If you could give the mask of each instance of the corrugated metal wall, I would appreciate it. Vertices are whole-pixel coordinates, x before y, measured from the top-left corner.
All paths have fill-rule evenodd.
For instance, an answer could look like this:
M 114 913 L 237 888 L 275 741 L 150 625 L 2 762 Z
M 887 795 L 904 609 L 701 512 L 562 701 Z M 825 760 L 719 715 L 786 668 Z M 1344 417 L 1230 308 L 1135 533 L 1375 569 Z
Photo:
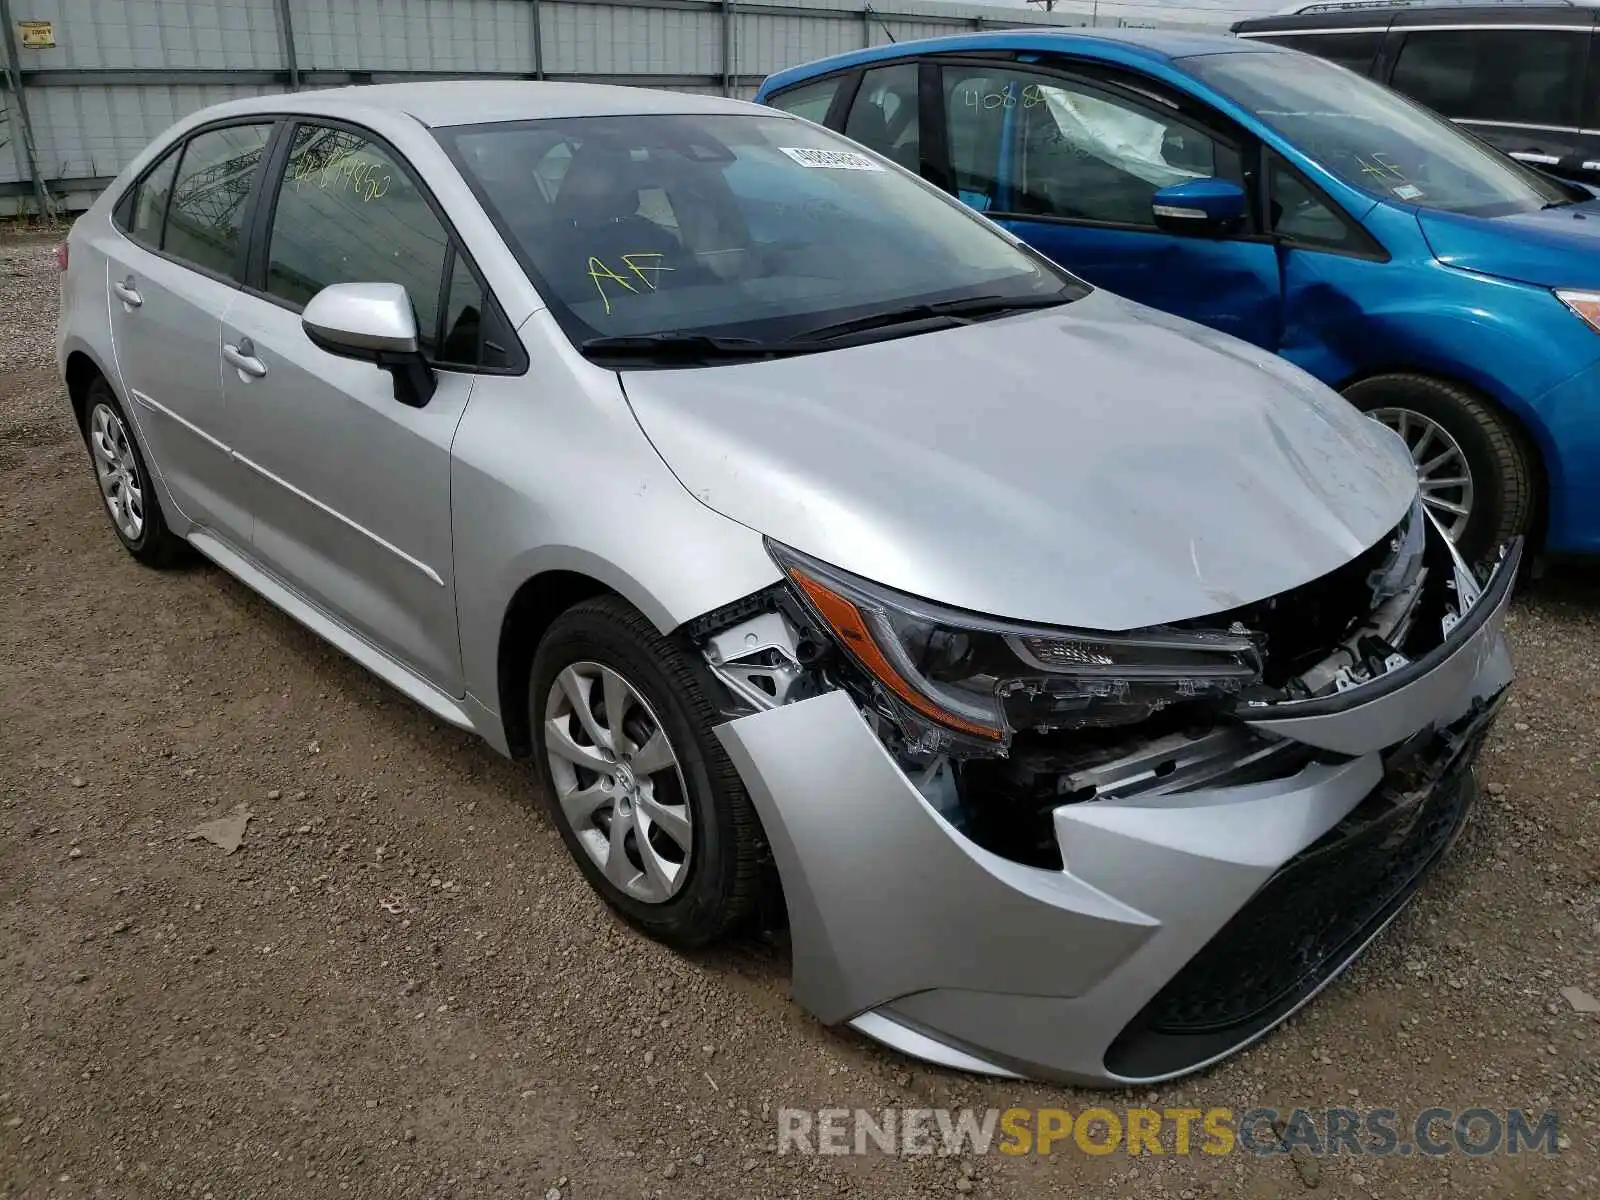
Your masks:
M 0 132 L 12 145 L 0 149 L 0 210 L 34 200 L 34 165 L 52 196 L 68 207 L 81 206 L 144 145 L 177 119 L 201 107 L 237 96 L 399 77 L 493 75 L 601 80 L 750 96 L 763 76 L 780 68 L 868 44 L 1007 26 L 1081 24 L 1081 19 L 1020 9 L 893 0 L 865 7 L 862 0 L 793 0 L 727 4 L 714 0 L 0 0 L 8 38 L 0 39 L 7 69 L 0 98 L 9 121 Z M 15 35 L 17 20 L 50 21 L 54 48 L 23 48 Z M 33 163 L 29 160 L 16 87 L 20 75 L 32 135 Z

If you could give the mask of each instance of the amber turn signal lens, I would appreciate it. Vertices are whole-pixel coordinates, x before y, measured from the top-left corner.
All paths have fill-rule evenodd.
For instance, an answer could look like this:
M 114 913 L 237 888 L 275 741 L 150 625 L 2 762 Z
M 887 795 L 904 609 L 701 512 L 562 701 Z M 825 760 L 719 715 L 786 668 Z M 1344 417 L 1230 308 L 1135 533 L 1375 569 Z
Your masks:
M 1597 331 L 1600 331 L 1600 293 L 1587 291 L 1557 289 L 1555 294 L 1567 307 Z
M 913 709 L 937 723 L 970 735 L 996 741 L 1001 739 L 1002 731 L 968 720 L 941 707 L 913 687 L 888 660 L 872 635 L 861 612 L 852 601 L 834 592 L 796 568 L 789 567 L 791 577 L 845 648 L 880 682 Z

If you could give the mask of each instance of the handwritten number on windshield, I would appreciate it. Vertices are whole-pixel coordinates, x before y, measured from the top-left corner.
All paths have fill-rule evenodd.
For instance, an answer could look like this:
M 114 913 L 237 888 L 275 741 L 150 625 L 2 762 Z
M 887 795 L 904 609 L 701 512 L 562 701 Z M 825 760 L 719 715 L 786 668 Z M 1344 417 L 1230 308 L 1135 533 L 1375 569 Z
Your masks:
M 620 255 L 620 261 L 647 293 L 656 291 L 659 274 L 674 269 L 658 262 L 664 255 L 658 252 L 630 252 Z M 596 257 L 588 258 L 588 275 L 594 283 L 604 305 L 605 315 L 611 315 L 612 308 L 605 284 L 609 282 L 631 294 L 640 294 L 641 288 Z

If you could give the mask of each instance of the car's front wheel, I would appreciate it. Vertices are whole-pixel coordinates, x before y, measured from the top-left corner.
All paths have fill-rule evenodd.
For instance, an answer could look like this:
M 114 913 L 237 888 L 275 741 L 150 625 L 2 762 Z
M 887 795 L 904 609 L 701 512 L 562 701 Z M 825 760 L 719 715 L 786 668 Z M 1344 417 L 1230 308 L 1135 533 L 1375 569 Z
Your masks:
M 1405 373 L 1373 377 L 1350 386 L 1344 393 L 1353 405 L 1398 432 L 1406 442 L 1418 472 L 1423 501 L 1469 561 L 1482 560 L 1509 538 L 1529 531 L 1535 508 L 1534 473 L 1522 439 L 1503 412 L 1482 397 L 1456 384 L 1423 375 Z
M 649 935 L 682 949 L 707 944 L 732 929 L 754 913 L 759 886 L 760 829 L 747 793 L 713 731 L 718 715 L 706 697 L 704 667 L 620 598 L 606 597 L 582 602 L 555 619 L 539 646 L 530 674 L 529 710 L 533 720 L 535 755 L 552 816 L 584 875 L 609 904 Z

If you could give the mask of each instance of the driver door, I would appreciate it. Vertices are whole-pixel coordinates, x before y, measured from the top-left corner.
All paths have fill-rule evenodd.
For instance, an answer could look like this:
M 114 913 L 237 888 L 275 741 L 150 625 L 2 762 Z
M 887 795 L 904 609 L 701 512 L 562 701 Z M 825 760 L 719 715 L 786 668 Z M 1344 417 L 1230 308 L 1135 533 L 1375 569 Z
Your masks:
M 301 122 L 295 129 L 266 225 L 265 265 L 222 322 L 223 391 L 235 419 L 236 452 L 252 480 L 253 552 L 259 563 L 319 609 L 450 695 L 463 694 L 456 618 L 450 508 L 451 443 L 473 387 L 471 364 L 452 368 L 477 347 L 452 345 L 454 330 L 476 328 L 484 300 L 475 277 L 403 162 L 383 143 L 354 129 Z M 405 285 L 416 310 L 420 343 L 437 374 L 437 390 L 425 407 L 411 408 L 396 399 L 391 376 L 373 364 L 336 356 L 313 345 L 300 325 L 302 307 L 324 286 L 346 282 L 390 282 Z
M 1219 176 L 1252 190 L 1246 167 L 1255 146 L 1238 144 L 1152 97 L 1058 73 L 985 62 L 941 64 L 949 160 L 955 193 L 1049 257 L 1094 284 L 1145 304 L 1197 321 L 1273 350 L 1281 332 L 1279 259 L 1270 240 L 1249 226 L 1233 237 L 1169 232 L 1156 226 L 1151 199 L 1160 188 L 1195 179 Z

